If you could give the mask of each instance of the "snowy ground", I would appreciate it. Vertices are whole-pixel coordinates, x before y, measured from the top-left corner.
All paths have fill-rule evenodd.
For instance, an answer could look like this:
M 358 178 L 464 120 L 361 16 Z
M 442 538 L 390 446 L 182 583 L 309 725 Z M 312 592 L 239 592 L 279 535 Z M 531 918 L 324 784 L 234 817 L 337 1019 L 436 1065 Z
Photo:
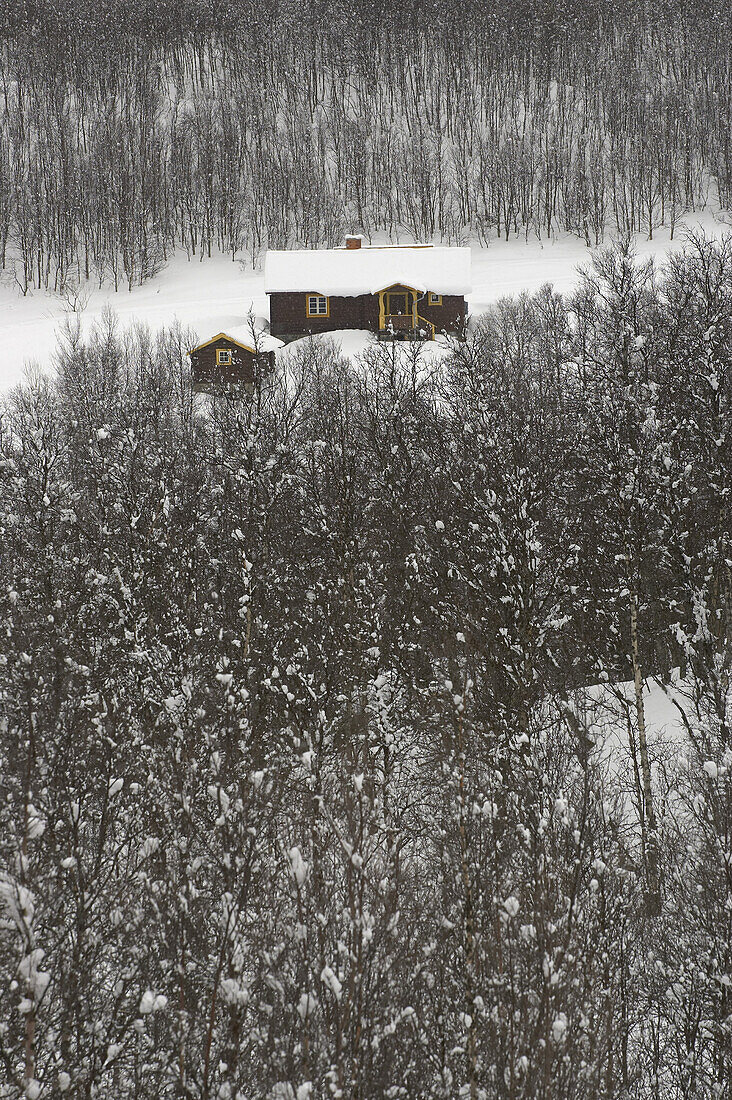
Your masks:
M 613 737 L 627 744 L 626 713 L 631 715 L 634 726 L 637 722 L 634 685 L 632 681 L 592 686 L 586 690 L 583 707 L 578 710 L 588 722 L 592 735 L 603 743 Z M 684 735 L 683 719 L 678 707 L 688 714 L 689 705 L 685 692 L 685 684 L 678 679 L 678 672 L 674 671 L 670 684 L 664 685 L 654 677 L 647 678 L 643 685 L 643 694 L 645 718 L 649 739 L 660 744 L 675 745 Z
M 261 269 L 253 270 L 222 256 L 201 261 L 180 256 L 153 280 L 130 292 L 105 289 L 91 292 L 81 315 L 85 326 L 98 319 L 108 303 L 124 325 L 142 323 L 155 328 L 178 321 L 194 330 L 200 341 L 245 321 L 250 308 L 256 316 L 267 317 L 268 309 Z M 555 241 L 523 240 L 495 241 L 487 248 L 473 247 L 473 292 L 469 297 L 469 309 L 474 316 L 503 296 L 535 290 L 548 281 L 561 291 L 570 290 L 576 281 L 578 267 L 588 265 L 592 255 L 582 241 L 568 236 Z M 46 370 L 52 363 L 58 328 L 71 315 L 68 304 L 55 295 L 45 292 L 31 292 L 24 298 L 8 279 L 0 285 L 0 388 L 7 388 L 22 377 L 26 363 L 33 360 Z M 640 258 L 652 256 L 661 261 L 670 249 L 683 248 L 684 232 L 678 229 L 671 243 L 668 232 L 659 229 L 652 242 L 639 238 L 635 247 Z M 730 226 L 710 212 L 685 219 L 688 229 L 701 228 L 710 235 L 720 236 Z
M 419 349 L 420 374 L 424 376 L 424 371 L 432 371 L 437 365 L 451 354 L 449 338 L 438 335 L 434 341 L 419 343 L 399 342 L 395 344 L 390 341 L 385 343 L 379 342 L 374 333 L 369 330 L 338 330 L 303 338 L 284 345 L 278 355 L 280 362 L 305 341 L 313 341 L 317 344 L 322 343 L 336 343 L 344 356 L 352 358 L 363 354 L 376 346 L 381 348 L 394 347 L 405 353 L 412 349 Z
M 633 681 L 593 685 L 573 695 L 572 708 L 611 773 L 631 790 L 634 784 L 629 722 L 636 739 L 638 721 Z M 684 715 L 693 721 L 693 713 L 688 684 L 681 680 L 677 669 L 672 672 L 669 682 L 664 685 L 654 677 L 648 677 L 643 683 L 643 699 L 646 729 L 651 759 L 660 765 L 678 755 L 688 742 L 688 735 L 684 723 Z

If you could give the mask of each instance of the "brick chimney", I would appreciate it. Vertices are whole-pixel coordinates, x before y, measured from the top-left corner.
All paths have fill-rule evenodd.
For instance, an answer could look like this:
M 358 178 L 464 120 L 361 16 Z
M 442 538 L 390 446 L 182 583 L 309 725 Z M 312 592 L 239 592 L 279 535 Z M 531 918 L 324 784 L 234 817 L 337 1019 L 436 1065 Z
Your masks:
M 359 249 L 361 248 L 363 238 L 359 235 L 350 235 L 345 237 L 346 249 L 350 250 Z

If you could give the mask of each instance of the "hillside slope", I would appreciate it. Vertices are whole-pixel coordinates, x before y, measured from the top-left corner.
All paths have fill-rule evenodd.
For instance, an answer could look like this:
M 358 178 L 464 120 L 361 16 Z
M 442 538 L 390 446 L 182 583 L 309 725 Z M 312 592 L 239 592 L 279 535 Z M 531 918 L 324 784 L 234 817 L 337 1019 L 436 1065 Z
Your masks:
M 223 256 L 189 261 L 182 255 L 155 278 L 140 288 L 114 293 L 108 288 L 89 291 L 80 298 L 80 310 L 74 313 L 69 302 L 48 292 L 30 291 L 24 298 L 14 285 L 0 285 L 0 388 L 11 386 L 21 379 L 27 365 L 32 362 L 47 370 L 52 365 L 55 346 L 64 323 L 80 321 L 85 328 L 99 319 L 107 308 L 113 309 L 122 326 L 141 324 L 156 328 L 178 322 L 200 339 L 244 322 L 250 309 L 258 318 L 269 315 L 261 267 L 254 270 Z M 589 264 L 592 254 L 583 241 L 567 235 L 555 241 L 517 240 L 493 242 L 488 248 L 473 247 L 473 292 L 469 297 L 469 310 L 475 316 L 503 296 L 534 291 L 546 282 L 567 293 L 576 284 L 578 269 Z M 686 233 L 701 230 L 716 238 L 729 226 L 711 211 L 686 220 L 686 232 L 678 230 L 672 242 L 667 231 L 659 231 L 652 242 L 638 238 L 635 243 L 639 258 L 653 257 L 660 262 L 670 250 L 682 248 Z

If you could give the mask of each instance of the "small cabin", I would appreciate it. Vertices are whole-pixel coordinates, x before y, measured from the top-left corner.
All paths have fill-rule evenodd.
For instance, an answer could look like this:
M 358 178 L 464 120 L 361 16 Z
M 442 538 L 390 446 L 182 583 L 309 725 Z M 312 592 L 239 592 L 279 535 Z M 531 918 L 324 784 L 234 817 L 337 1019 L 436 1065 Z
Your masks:
M 188 352 L 191 363 L 194 392 L 216 394 L 240 389 L 251 393 L 262 376 L 274 368 L 275 349 L 282 346 L 282 341 L 273 339 L 268 333 L 259 333 L 253 336 L 249 329 L 245 334 L 220 333 Z M 248 337 L 247 342 L 241 335 Z
M 471 292 L 471 254 L 469 248 L 425 245 L 399 246 L 364 246 L 361 236 L 351 236 L 342 248 L 313 250 L 269 250 L 265 262 L 265 289 L 270 301 L 270 332 L 285 342 L 310 334 L 347 329 L 366 329 L 384 339 L 432 340 L 438 333 L 463 337 L 467 315 L 466 296 Z

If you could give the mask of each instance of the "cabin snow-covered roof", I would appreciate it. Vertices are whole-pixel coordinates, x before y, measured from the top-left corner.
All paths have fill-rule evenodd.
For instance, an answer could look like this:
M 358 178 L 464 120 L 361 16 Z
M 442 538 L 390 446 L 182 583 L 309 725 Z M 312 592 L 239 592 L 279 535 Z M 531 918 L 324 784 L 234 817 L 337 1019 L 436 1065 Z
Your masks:
M 219 333 L 193 348 L 189 354 L 199 351 L 220 340 L 225 340 L 253 353 L 257 350 L 261 353 L 278 350 L 284 346 L 283 341 L 273 336 L 268 331 L 256 331 L 253 336 L 250 325 L 229 327 L 226 332 Z
M 255 341 L 260 352 L 275 351 L 284 346 L 283 341 L 264 330 L 256 330 L 254 338 L 249 324 L 227 328 L 226 334 L 239 344 L 254 350 Z
M 471 292 L 471 253 L 469 247 L 458 247 L 414 245 L 306 250 L 271 250 L 266 253 L 264 274 L 266 294 L 285 292 L 315 292 L 328 296 L 357 296 L 363 294 L 374 294 L 397 283 L 423 293 L 427 291 L 440 294 L 465 296 Z

